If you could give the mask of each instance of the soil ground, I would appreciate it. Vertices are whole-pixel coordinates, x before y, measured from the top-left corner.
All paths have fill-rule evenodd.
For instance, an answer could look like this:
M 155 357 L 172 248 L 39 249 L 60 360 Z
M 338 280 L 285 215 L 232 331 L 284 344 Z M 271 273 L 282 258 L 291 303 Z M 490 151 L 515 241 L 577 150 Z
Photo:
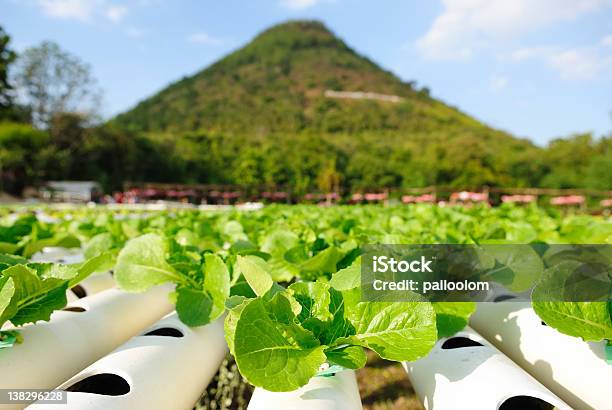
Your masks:
M 423 407 L 415 393 L 405 371 L 399 363 L 389 361 L 382 359 L 372 352 L 368 351 L 368 361 L 366 367 L 357 371 L 357 377 L 360 390 L 360 394 L 364 410 L 423 410 Z

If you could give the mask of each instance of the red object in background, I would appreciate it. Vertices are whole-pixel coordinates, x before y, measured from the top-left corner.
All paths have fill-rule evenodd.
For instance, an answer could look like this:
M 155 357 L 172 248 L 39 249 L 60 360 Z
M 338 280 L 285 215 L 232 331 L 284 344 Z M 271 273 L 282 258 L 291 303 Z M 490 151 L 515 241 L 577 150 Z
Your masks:
M 388 197 L 387 193 L 382 192 L 384 193 L 365 193 L 364 197 L 366 201 L 383 201 L 387 199 Z
M 436 198 L 435 195 L 431 194 L 424 194 L 418 196 L 406 195 L 402 196 L 401 201 L 406 204 L 415 203 L 431 203 L 435 202 Z
M 568 196 L 560 196 L 551 198 L 550 203 L 553 205 L 563 206 L 570 205 L 581 205 L 585 203 L 585 197 L 581 195 L 570 195 Z
M 608 198 L 601 201 L 600 200 L 600 205 L 603 207 L 612 207 L 612 198 Z
M 534 195 L 502 195 L 500 200 L 504 203 L 531 203 L 536 201 L 536 196 Z
M 465 191 L 459 192 L 453 192 L 450 197 L 450 202 L 458 202 L 456 201 L 465 202 L 488 202 L 488 193 L 481 193 Z

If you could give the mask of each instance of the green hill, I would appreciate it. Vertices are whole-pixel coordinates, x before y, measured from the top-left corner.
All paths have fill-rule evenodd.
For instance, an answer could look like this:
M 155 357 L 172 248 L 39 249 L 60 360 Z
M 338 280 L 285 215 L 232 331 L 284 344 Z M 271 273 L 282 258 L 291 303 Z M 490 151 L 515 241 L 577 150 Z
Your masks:
M 427 91 L 416 91 L 412 84 L 403 82 L 393 74 L 382 69 L 373 62 L 353 50 L 318 21 L 295 21 L 273 27 L 260 34 L 250 43 L 196 74 L 182 79 L 140 103 L 133 109 L 117 117 L 115 123 L 135 131 L 182 131 L 203 130 L 227 132 L 296 132 L 307 130 L 330 132 L 376 130 L 422 130 L 459 127 L 482 131 L 488 129 L 471 118 L 429 97 Z M 396 104 L 367 99 L 357 100 L 324 97 L 326 90 L 371 92 L 402 97 L 403 101 Z
M 352 49 L 321 23 L 314 21 L 293 21 L 272 27 L 255 37 L 250 43 L 196 74 L 178 81 L 109 122 L 113 128 L 144 135 L 158 146 L 173 162 L 173 174 L 166 179 L 194 182 L 255 184 L 285 184 L 298 191 L 335 189 L 339 185 L 352 189 L 388 186 L 410 187 L 437 184 L 461 186 L 498 185 L 509 186 L 538 186 L 550 167 L 542 159 L 542 150 L 528 141 L 494 129 L 430 96 L 427 89 L 416 89 L 414 83 L 403 81 Z

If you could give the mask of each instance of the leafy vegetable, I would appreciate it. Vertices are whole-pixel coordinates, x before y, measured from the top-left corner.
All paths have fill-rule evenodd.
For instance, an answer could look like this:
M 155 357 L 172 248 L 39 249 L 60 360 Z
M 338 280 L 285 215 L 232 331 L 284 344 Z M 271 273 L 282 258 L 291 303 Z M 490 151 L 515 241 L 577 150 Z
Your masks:
M 436 321 L 438 336 L 439 338 L 451 336 L 464 328 L 468 323 L 469 318 L 476 309 L 476 304 L 473 302 L 434 302 L 433 307 L 436 313 Z
M 10 266 L 4 268 L 0 274 L 0 327 L 8 321 L 17 326 L 42 320 L 48 321 L 55 310 L 62 309 L 67 303 L 66 292 L 68 288 L 74 286 L 107 263 L 110 255 L 102 254 L 79 265 L 67 265 L 47 263 L 25 263 L 21 259 L 4 255 L 0 256 L 0 261 Z
M 247 275 L 258 276 L 249 283 L 266 283 L 254 299 L 235 300 L 232 309 L 226 319 L 226 338 L 242 375 L 255 385 L 273 391 L 284 391 L 293 390 L 307 383 L 318 371 L 321 365 L 326 362 L 352 368 L 359 368 L 366 364 L 363 347 L 371 349 L 384 358 L 397 361 L 414 360 L 427 354 L 437 340 L 435 313 L 431 303 L 422 300 L 406 303 L 375 303 L 359 301 L 359 287 L 340 291 L 323 282 L 300 282 L 293 284 L 285 290 L 270 282 L 270 276 L 263 263 L 251 261 L 251 266 L 258 266 Z M 265 295 L 260 292 L 267 288 Z
M 170 252 L 169 241 L 157 234 L 151 233 L 129 240 L 118 256 L 115 271 L 115 275 L 118 285 L 129 292 L 143 292 L 152 287 L 169 281 L 176 285 L 176 309 L 181 321 L 190 326 L 199 326 L 206 325 L 222 315 L 225 309 L 224 304 L 230 293 L 230 274 L 224 262 L 219 256 L 211 254 L 201 254 L 189 251 L 189 245 L 184 247 L 175 242 L 173 249 L 174 253 Z

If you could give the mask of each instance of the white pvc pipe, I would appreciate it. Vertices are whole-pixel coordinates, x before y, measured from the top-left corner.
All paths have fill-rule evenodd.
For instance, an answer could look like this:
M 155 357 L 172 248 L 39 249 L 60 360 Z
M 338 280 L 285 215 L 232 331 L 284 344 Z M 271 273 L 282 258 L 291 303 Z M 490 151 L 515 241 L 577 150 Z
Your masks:
M 255 389 L 247 410 L 284 410 L 288 409 L 295 410 L 362 410 L 362 404 L 360 399 L 358 387 L 354 371 L 346 370 L 329 377 L 316 376 L 312 378 L 308 384 L 294 391 L 288 392 L 272 392 L 259 388 Z
M 571 408 L 508 358 L 500 352 L 472 329 L 467 328 L 452 337 L 439 340 L 428 356 L 414 362 L 406 362 L 402 364 L 407 372 L 414 388 L 427 410 L 451 410 L 460 409 L 483 410 L 499 409 L 506 401 L 515 397 L 526 396 L 543 400 L 561 410 L 571 410 Z M 475 346 L 452 348 L 453 344 L 460 346 L 466 339 L 476 342 Z
M 40 251 L 31 256 L 31 262 L 45 262 L 69 264 L 80 263 L 84 261 L 83 250 L 80 248 L 47 247 L 46 247 Z
M 78 284 L 85 292 L 86 296 L 90 296 L 105 290 L 115 287 L 116 283 L 113 276 L 110 272 L 97 272 L 92 274 Z M 71 293 L 75 293 L 72 290 Z
M 471 319 L 471 325 L 488 340 L 565 401 L 576 409 L 612 409 L 612 400 L 609 395 L 612 384 L 612 365 L 607 364 L 605 358 L 605 342 L 585 342 L 579 338 L 568 336 L 560 333 L 553 328 L 542 324 L 541 320 L 531 307 L 530 303 L 514 302 L 504 303 L 479 303 L 477 310 Z
M 111 289 L 69 304 L 70 308 L 85 309 L 81 312 L 67 311 L 58 311 L 53 314 L 50 322 L 38 322 L 19 329 L 24 339 L 23 343 L 0 350 L 0 385 L 0 389 L 52 389 L 109 352 L 162 317 L 174 308 L 168 298 L 169 286 L 160 286 L 141 294 L 127 293 L 117 289 Z
M 160 321 L 148 330 L 137 336 L 61 385 L 58 389 L 67 390 L 67 405 L 34 404 L 27 408 L 44 410 L 59 409 L 103 409 L 124 410 L 140 409 L 155 410 L 180 409 L 191 410 L 216 373 L 228 350 L 224 337 L 223 317 L 206 326 L 190 328 L 179 321 L 177 314 L 173 313 Z M 80 391 L 71 391 L 71 386 L 80 385 L 99 374 L 110 374 L 118 376 L 129 389 L 125 394 L 113 396 L 100 390 L 97 394 Z M 184 336 L 178 337 L 145 334 L 162 329 L 178 330 Z

